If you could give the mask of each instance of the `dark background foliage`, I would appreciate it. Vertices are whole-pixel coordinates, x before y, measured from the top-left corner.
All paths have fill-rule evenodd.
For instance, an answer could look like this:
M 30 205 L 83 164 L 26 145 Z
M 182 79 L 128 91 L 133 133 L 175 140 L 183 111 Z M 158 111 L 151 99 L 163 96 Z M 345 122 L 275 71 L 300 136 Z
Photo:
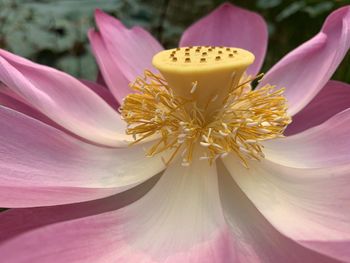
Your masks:
M 16 53 L 41 63 L 56 67 L 80 78 L 94 79 L 97 71 L 96 65 L 92 56 L 86 35 L 87 29 L 94 26 L 93 15 L 93 9 L 99 8 L 115 16 L 124 22 L 127 26 L 140 25 L 152 32 L 166 48 L 175 47 L 184 29 L 199 18 L 208 13 L 225 1 L 219 0 L 196 0 L 190 1 L 168 0 L 62 0 L 0 0 L 0 47 Z M 230 2 L 260 13 L 268 23 L 270 38 L 267 56 L 263 69 L 264 73 L 282 56 L 317 33 L 326 17 L 331 11 L 350 3 L 350 0 L 330 0 L 326 1 L 308 0 L 291 1 L 287 0 L 235 0 Z M 350 56 L 348 55 L 333 78 L 350 83 Z

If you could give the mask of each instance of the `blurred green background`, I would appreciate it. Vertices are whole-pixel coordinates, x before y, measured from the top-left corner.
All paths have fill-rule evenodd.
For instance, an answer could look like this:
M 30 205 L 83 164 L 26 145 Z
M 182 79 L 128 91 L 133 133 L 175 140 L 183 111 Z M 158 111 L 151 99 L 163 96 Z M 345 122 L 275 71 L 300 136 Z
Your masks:
M 184 29 L 199 18 L 208 13 L 225 1 L 217 0 L 198 0 L 190 1 L 168 0 L 63 0 L 59 1 L 49 0 L 0 0 L 0 47 L 21 55 L 41 63 L 56 67 L 80 78 L 95 79 L 97 68 L 91 53 L 86 33 L 89 28 L 94 26 L 93 15 L 93 9 L 99 8 L 115 16 L 124 22 L 127 26 L 141 25 L 152 32 L 166 48 L 175 47 Z M 267 56 L 263 70 L 265 72 L 286 53 L 317 33 L 326 17 L 331 11 L 350 3 L 350 0 L 317 1 L 313 0 L 287 1 L 277 0 L 236 0 L 231 2 L 237 5 L 259 12 L 268 22 L 270 38 Z M 333 78 L 344 81 L 350 82 L 350 56 L 348 55 Z

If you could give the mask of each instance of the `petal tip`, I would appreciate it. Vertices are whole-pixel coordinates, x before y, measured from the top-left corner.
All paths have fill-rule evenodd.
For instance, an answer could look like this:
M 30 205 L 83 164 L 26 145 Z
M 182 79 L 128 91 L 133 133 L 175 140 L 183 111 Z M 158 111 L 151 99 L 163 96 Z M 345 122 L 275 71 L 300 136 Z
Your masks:
M 346 19 L 348 24 L 350 24 L 350 5 L 342 7 L 338 9 L 337 9 L 330 14 L 325 21 L 321 30 L 322 31 L 326 31 L 331 30 L 332 27 L 337 26 L 338 26 L 338 23 L 342 23 L 339 21 L 344 21 L 344 19 Z
M 225 9 L 234 8 L 235 6 L 229 2 L 225 2 L 221 4 L 218 8 L 219 9 Z
M 101 27 L 108 25 L 108 24 L 117 27 L 125 27 L 122 22 L 118 19 L 101 10 L 101 9 L 96 8 L 94 13 L 95 21 L 99 29 L 101 29 Z
M 97 8 L 94 10 L 94 14 L 96 18 L 97 17 L 105 14 L 101 9 Z

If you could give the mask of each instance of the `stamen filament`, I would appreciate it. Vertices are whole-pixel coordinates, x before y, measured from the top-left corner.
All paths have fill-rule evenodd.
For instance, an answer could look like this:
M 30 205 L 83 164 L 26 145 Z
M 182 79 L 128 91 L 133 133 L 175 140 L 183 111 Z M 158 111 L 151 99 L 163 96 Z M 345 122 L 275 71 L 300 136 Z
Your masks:
M 262 74 L 255 77 L 243 80 L 224 98 L 223 106 L 219 109 L 212 112 L 206 110 L 207 106 L 203 109 L 197 106 L 196 101 L 176 96 L 163 78 L 147 70 L 143 77 L 137 78 L 131 86 L 137 93 L 128 95 L 124 100 L 124 104 L 120 109 L 122 117 L 127 123 L 126 133 L 134 136 L 135 140 L 132 145 L 156 134 L 160 137 L 147 152 L 147 156 L 153 156 L 168 150 L 172 151 L 168 160 L 163 162 L 167 165 L 171 162 L 182 148 L 182 164 L 187 167 L 192 161 L 194 148 L 197 144 L 203 148 L 204 155 L 199 159 L 207 160 L 211 163 L 219 157 L 223 158 L 232 152 L 238 156 L 244 166 L 248 167 L 247 159 L 259 160 L 264 157 L 261 141 L 281 137 L 285 128 L 292 121 L 287 114 L 286 99 L 282 96 L 284 89 L 276 90 L 274 86 L 267 85 L 257 90 L 251 90 L 250 85 L 251 81 L 261 78 Z M 194 81 L 190 94 L 196 91 L 198 83 Z M 218 97 L 213 97 L 208 103 L 215 101 Z

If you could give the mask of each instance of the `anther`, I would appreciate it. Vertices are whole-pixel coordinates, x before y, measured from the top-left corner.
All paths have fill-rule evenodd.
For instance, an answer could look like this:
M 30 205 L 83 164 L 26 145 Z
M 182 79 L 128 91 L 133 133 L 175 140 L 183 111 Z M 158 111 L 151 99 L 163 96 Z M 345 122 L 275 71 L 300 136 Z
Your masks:
M 197 87 L 198 82 L 196 81 L 192 83 L 192 88 L 190 92 L 192 95 L 194 93 Z
M 207 52 L 203 52 L 202 55 L 202 56 L 206 56 L 207 54 Z
M 222 54 L 223 53 L 220 49 L 218 52 L 218 54 Z
M 228 51 L 232 50 L 230 48 L 226 48 L 227 52 Z
M 191 54 L 189 52 L 185 52 L 185 56 L 189 56 Z
M 220 56 L 215 56 L 217 57 L 214 59 L 219 60 L 222 58 Z
M 201 57 L 200 62 L 204 63 L 202 62 L 206 62 L 206 58 L 202 58 Z
M 187 63 L 191 62 L 190 58 L 186 58 L 185 61 Z
M 178 60 L 176 59 L 178 58 L 174 57 L 173 56 L 172 61 L 176 62 Z
M 231 53 L 230 52 L 229 57 L 233 57 L 233 54 Z
M 217 93 L 211 100 L 211 102 L 213 102 L 217 100 L 218 97 Z

